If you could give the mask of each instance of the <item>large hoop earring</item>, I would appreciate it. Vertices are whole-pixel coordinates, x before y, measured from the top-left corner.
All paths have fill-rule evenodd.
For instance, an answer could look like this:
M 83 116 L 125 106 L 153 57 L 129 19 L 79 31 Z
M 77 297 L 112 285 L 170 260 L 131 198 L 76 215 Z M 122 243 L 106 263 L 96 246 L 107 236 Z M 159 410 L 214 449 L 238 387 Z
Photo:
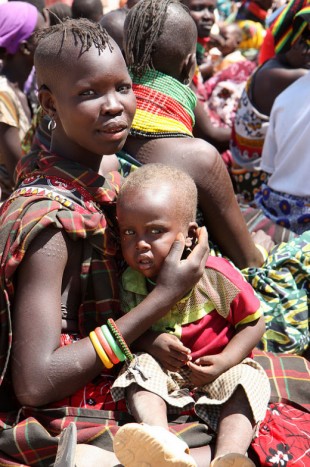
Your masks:
M 54 131 L 57 125 L 56 122 L 52 116 L 48 124 L 48 130 L 52 132 L 53 131 Z

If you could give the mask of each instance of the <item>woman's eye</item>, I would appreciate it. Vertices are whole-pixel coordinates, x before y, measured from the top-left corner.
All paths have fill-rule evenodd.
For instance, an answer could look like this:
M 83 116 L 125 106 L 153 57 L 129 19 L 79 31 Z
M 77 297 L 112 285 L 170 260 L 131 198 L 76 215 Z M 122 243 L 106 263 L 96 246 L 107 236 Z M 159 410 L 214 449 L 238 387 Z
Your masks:
M 131 90 L 132 87 L 131 84 L 127 83 L 129 84 L 125 84 L 118 87 L 118 92 L 122 93 L 126 93 L 130 90 Z
M 85 96 L 91 96 L 95 94 L 96 93 L 92 90 L 84 90 L 86 91 L 82 91 L 80 94 L 80 95 Z

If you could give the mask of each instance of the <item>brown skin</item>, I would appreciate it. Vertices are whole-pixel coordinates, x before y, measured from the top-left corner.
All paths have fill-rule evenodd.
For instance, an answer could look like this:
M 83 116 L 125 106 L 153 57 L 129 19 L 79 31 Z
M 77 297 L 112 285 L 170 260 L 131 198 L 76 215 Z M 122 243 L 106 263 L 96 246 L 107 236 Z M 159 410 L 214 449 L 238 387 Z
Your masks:
M 209 233 L 219 246 L 222 252 L 226 255 L 241 269 L 248 266 L 256 266 L 261 265 L 262 261 L 261 253 L 257 250 L 247 228 L 236 200 L 230 178 L 224 163 L 215 148 L 201 139 L 185 138 L 145 139 L 129 136 L 125 145 L 125 149 L 142 163 L 160 162 L 178 167 L 188 173 L 194 180 L 198 189 L 199 205 L 203 212 Z
M 10 82 L 12 87 L 18 96 L 25 112 L 29 119 L 30 126 L 31 114 L 27 99 L 23 92 L 23 88 L 33 66 L 33 57 L 35 45 L 31 36 L 28 40 L 22 41 L 16 54 L 12 55 L 5 55 L 2 57 L 3 61 L 3 67 L 1 72 Z M 13 176 L 16 164 L 22 156 L 22 151 L 18 128 L 0 122 L 0 151 L 4 159 L 4 163 L 10 176 L 13 186 Z M 35 30 L 39 29 L 44 26 L 44 19 L 38 11 L 38 18 Z
M 80 272 L 81 268 L 82 241 L 74 242 L 63 232 L 49 227 L 33 240 L 17 272 L 15 283 L 14 315 L 13 324 L 12 375 L 15 393 L 20 403 L 36 407 L 56 401 L 73 394 L 75 390 L 82 387 L 101 373 L 102 365 L 88 337 L 82 339 L 74 345 L 59 347 L 61 331 L 78 331 L 77 314 L 81 298 Z M 48 89 L 42 89 L 39 96 L 44 110 L 57 121 L 57 126 L 52 135 L 52 150 L 64 157 L 80 162 L 89 167 L 100 167 L 103 153 L 114 153 L 119 145 L 123 144 L 128 132 L 121 131 L 117 136 L 93 134 L 99 120 L 111 123 L 119 118 L 130 123 L 133 116 L 134 102 L 131 87 L 125 92 L 128 74 L 120 51 L 113 42 L 113 53 L 106 49 L 99 57 L 92 47 L 74 66 L 75 74 L 69 66 L 61 87 L 55 79 Z M 203 228 L 199 233 L 198 245 L 186 261 L 180 261 L 185 243 L 183 236 L 178 236 L 167 258 L 155 288 L 144 302 L 127 315 L 117 320 L 117 325 L 129 345 L 170 309 L 174 303 L 197 281 L 203 272 L 208 252 L 207 233 Z M 68 308 L 68 320 L 62 322 L 61 303 Z M 91 123 L 86 130 L 75 126 L 84 124 L 86 117 Z M 81 80 L 86 91 L 74 87 Z M 69 51 L 72 60 L 73 50 Z
M 265 115 L 270 116 L 272 106 L 277 96 L 291 84 L 301 77 L 308 73 L 310 66 L 310 50 L 305 44 L 302 37 L 287 53 L 276 55 L 274 59 L 266 63 L 257 71 L 252 89 L 253 103 L 257 110 Z

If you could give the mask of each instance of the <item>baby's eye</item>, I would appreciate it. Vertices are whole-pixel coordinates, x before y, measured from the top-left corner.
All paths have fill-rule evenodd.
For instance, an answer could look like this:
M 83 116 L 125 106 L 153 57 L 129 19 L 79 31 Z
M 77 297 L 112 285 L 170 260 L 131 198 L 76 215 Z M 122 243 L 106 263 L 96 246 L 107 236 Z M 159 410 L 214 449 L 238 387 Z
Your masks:
M 125 236 L 129 235 L 133 235 L 134 233 L 135 232 L 131 229 L 125 229 L 123 232 L 123 233 Z
M 151 228 L 151 233 L 155 235 L 161 234 L 163 231 L 162 229 L 157 228 L 153 228 L 152 230 Z

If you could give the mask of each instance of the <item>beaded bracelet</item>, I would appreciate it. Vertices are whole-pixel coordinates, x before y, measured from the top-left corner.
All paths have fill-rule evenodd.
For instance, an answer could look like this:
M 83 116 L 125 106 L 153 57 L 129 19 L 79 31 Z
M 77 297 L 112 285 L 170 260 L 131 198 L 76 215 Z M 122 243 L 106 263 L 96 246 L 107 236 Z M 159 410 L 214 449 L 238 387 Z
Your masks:
M 264 262 L 266 261 L 269 255 L 268 252 L 262 245 L 255 243 L 255 247 L 259 250 L 263 257 Z
M 122 362 L 126 360 L 126 356 L 117 344 L 115 340 L 113 335 L 107 326 L 108 325 L 103 325 L 102 327 L 101 325 L 101 330 L 112 350 L 118 359 Z
M 128 361 L 132 361 L 134 357 L 126 343 L 116 324 L 113 319 L 109 318 L 107 322 L 108 327 L 111 332 L 119 345 L 122 351 L 125 355 Z
M 91 331 L 89 335 L 89 337 L 94 347 L 97 354 L 105 367 L 109 369 L 113 367 L 114 366 L 113 364 L 108 357 L 104 350 L 100 344 L 100 343 L 97 336 L 94 331 Z
M 107 355 L 108 357 L 114 365 L 119 363 L 120 361 L 114 353 L 104 335 L 100 327 L 97 327 L 94 331 L 98 339 L 100 344 Z

